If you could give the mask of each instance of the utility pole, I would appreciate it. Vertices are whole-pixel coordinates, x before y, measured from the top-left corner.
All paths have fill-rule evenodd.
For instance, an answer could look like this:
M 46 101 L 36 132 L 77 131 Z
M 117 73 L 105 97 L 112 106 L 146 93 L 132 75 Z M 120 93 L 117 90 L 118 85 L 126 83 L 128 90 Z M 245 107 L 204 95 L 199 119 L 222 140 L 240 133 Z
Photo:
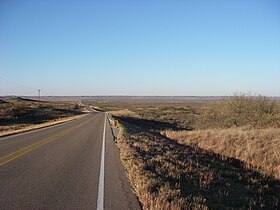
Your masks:
M 40 89 L 36 90 L 38 91 L 38 100 L 40 100 L 40 98 L 41 94 L 40 94 L 42 90 Z

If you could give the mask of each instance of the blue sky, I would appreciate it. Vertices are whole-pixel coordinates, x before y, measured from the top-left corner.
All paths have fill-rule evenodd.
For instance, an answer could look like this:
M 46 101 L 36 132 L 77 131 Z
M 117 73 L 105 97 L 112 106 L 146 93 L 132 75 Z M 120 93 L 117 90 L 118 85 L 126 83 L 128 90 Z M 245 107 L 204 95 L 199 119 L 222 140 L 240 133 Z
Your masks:
M 134 0 L 126 1 L 54 0 L 19 0 L 0 0 L 0 95 L 14 94 L 19 95 L 37 95 L 36 90 L 40 88 L 43 95 L 200 95 L 230 95 L 237 92 L 254 93 L 273 96 L 280 96 L 280 1 L 276 0 L 184 0 Z

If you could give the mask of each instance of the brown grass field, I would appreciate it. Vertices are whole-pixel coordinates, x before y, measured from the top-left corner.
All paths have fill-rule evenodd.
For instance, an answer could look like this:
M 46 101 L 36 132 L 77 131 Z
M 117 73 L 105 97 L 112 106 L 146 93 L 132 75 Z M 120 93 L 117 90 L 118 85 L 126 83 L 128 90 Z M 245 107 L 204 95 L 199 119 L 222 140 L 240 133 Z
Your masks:
M 53 124 L 58 121 L 65 120 L 65 119 L 70 120 L 74 117 L 79 115 L 83 113 L 85 107 L 80 107 L 75 104 L 75 102 L 66 102 L 58 101 L 60 102 L 52 101 L 41 101 L 30 99 L 17 97 L 15 98 L 1 98 L 0 103 L 0 135 L 9 134 L 18 131 L 32 130 L 34 128 L 39 128 L 42 124 L 46 125 Z
M 160 132 L 165 136 L 183 145 L 195 146 L 222 155 L 226 157 L 230 157 L 241 160 L 245 163 L 247 168 L 251 168 L 256 170 L 263 174 L 263 175 L 272 176 L 280 180 L 280 129 L 276 128 L 252 129 L 233 128 L 229 129 L 202 130 L 192 131 L 172 131 L 168 130 Z
M 121 157 L 132 185 L 144 209 L 280 209 L 279 147 L 280 143 L 279 122 L 279 103 L 264 97 L 243 96 L 242 95 L 220 100 L 183 100 L 175 101 L 169 100 L 165 101 L 121 100 L 92 101 L 91 104 L 101 109 L 109 111 L 120 124 L 120 134 L 117 141 L 121 153 Z

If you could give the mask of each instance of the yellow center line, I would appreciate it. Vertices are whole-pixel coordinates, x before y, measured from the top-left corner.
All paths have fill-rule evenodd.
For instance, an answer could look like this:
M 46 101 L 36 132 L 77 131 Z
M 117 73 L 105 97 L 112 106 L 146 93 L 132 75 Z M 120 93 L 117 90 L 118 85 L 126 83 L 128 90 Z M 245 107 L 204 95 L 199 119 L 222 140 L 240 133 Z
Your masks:
M 48 141 L 48 140 L 53 138 L 55 137 L 59 137 L 59 135 L 63 135 L 64 133 L 69 131 L 70 130 L 71 130 L 77 126 L 75 126 L 62 132 L 55 135 L 42 140 L 42 141 L 37 142 L 28 146 L 22 148 L 10 154 L 0 158 L 0 160 L 5 159 L 8 157 L 9 157 L 16 154 L 16 153 L 20 153 L 20 152 L 29 148 L 33 146 L 35 146 L 44 142 L 44 141 Z
M 0 158 L 0 160 L 4 160 L 5 161 L 1 163 L 0 162 L 0 166 L 2 166 L 7 163 L 13 160 L 38 148 L 55 140 L 61 137 L 66 135 L 82 126 L 90 121 L 92 119 L 90 119 L 77 125 L 71 128 L 57 134 L 42 140 L 36 143 L 30 145 L 26 147 L 20 149 L 12 153 Z M 10 159 L 6 160 L 5 159 L 9 158 Z M 14 156 L 15 155 L 17 156 Z M 12 156 L 14 157 L 11 157 Z

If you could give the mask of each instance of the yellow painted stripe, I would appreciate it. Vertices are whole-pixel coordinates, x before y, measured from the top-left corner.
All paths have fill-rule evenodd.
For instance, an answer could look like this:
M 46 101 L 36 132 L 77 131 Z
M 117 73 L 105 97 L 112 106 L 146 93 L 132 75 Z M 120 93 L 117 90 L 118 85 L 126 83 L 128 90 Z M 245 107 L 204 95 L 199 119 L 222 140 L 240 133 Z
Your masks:
M 68 132 L 68 131 L 73 129 L 74 127 L 74 130 L 76 126 L 73 127 L 62 132 L 55 135 L 42 140 L 42 141 L 37 142 L 28 146 L 22 148 L 14 152 L 0 158 L 0 160 L 5 159 L 11 156 L 17 154 L 15 153 L 20 153 L 20 152 L 29 148 L 33 146 L 35 146 L 44 142 L 45 141 L 47 141 L 52 138 L 60 135 L 64 133 L 64 132 Z M 86 123 L 88 121 L 81 123 L 82 124 Z M 80 125 L 79 123 L 78 127 Z
M 36 143 L 30 145 L 14 152 L 10 154 L 0 158 L 0 160 L 6 159 L 8 158 L 10 159 L 3 161 L 5 162 L 0 163 L 0 166 L 2 166 L 7 163 L 18 158 L 23 155 L 28 153 L 38 148 L 55 140 L 59 138 L 60 137 L 64 136 L 73 131 L 77 129 L 90 121 L 92 119 L 90 119 L 77 125 L 71 128 L 57 134 L 53 136 L 47 138 L 43 140 Z M 11 157 L 13 155 L 17 155 L 13 157 Z M 11 158 L 9 158 L 10 156 Z

